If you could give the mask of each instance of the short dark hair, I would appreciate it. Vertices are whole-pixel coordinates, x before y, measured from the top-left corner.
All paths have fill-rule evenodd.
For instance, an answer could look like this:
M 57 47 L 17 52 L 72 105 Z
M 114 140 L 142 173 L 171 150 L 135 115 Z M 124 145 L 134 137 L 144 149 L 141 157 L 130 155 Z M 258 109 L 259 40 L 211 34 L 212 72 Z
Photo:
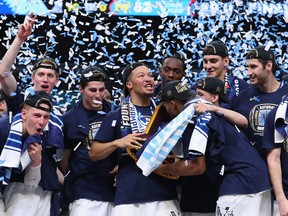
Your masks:
M 277 64 L 275 58 L 275 56 L 272 50 L 270 49 L 266 49 L 266 47 L 264 46 L 258 46 L 256 47 L 248 52 L 247 51 L 246 58 L 247 59 L 258 59 L 259 61 L 262 65 L 264 67 L 266 66 L 269 60 L 273 62 L 272 70 L 273 74 L 275 74 L 277 70 L 281 70 L 281 69 Z
M 166 59 L 173 58 L 177 59 L 181 61 L 183 65 L 183 71 L 187 70 L 186 69 L 185 59 L 183 55 L 180 53 L 176 51 L 174 51 L 169 54 L 165 55 L 162 61 L 161 62 L 161 67 L 162 67 Z
M 128 91 L 126 87 L 126 83 L 128 79 L 128 78 L 133 70 L 140 66 L 144 66 L 148 68 L 150 68 L 146 65 L 147 64 L 141 61 L 137 61 L 139 62 L 132 63 L 125 67 L 123 71 L 122 72 L 123 77 L 124 93 L 125 96 L 128 96 Z

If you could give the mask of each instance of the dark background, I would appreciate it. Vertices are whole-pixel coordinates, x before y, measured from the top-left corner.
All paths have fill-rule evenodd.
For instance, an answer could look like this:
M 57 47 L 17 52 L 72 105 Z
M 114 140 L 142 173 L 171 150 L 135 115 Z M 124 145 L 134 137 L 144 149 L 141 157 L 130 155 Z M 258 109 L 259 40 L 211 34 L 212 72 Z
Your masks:
M 122 80 L 121 71 L 127 64 L 140 60 L 145 60 L 150 66 L 155 78 L 159 79 L 157 72 L 159 66 L 164 56 L 176 51 L 180 52 L 186 57 L 187 77 L 191 83 L 204 74 L 201 69 L 202 51 L 205 45 L 212 40 L 220 38 L 228 47 L 231 60 L 230 68 L 237 75 L 245 79 L 245 52 L 258 45 L 266 45 L 269 41 L 273 41 L 272 49 L 275 53 L 279 65 L 284 71 L 288 71 L 288 55 L 287 51 L 288 31 L 287 23 L 288 19 L 288 3 L 284 1 L 241 1 L 218 1 L 214 1 L 214 5 L 209 1 L 191 1 L 193 14 L 189 16 L 168 16 L 164 17 L 158 16 L 120 16 L 109 13 L 108 8 L 106 12 L 97 11 L 88 14 L 85 10 L 83 1 L 77 1 L 79 5 L 76 10 L 69 11 L 65 3 L 74 4 L 76 1 L 64 1 L 63 13 L 38 16 L 38 20 L 32 35 L 23 45 L 17 59 L 13 72 L 22 86 L 30 85 L 31 68 L 34 62 L 39 56 L 46 55 L 55 59 L 61 66 L 61 83 L 55 93 L 61 105 L 65 108 L 69 108 L 79 99 L 78 82 L 82 69 L 90 65 L 99 65 L 103 67 L 110 78 L 108 87 L 115 99 L 119 98 L 122 87 Z M 17 32 L 19 24 L 26 18 L 22 15 L 0 15 L 0 59 L 2 58 Z M 263 4 L 272 9 L 268 11 L 263 10 Z M 110 1 L 102 1 L 102 3 L 109 5 Z M 228 10 L 229 6 L 233 10 Z

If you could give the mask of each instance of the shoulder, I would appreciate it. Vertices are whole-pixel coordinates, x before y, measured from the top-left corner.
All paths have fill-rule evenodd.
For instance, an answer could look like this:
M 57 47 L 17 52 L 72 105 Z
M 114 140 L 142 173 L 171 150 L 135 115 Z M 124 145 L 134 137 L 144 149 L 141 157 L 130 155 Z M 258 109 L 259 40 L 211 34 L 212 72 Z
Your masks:
M 3 117 L 5 118 L 0 118 L 0 129 L 1 127 L 0 134 L 0 141 L 1 145 L 5 143 L 9 133 L 10 128 L 9 117 Z

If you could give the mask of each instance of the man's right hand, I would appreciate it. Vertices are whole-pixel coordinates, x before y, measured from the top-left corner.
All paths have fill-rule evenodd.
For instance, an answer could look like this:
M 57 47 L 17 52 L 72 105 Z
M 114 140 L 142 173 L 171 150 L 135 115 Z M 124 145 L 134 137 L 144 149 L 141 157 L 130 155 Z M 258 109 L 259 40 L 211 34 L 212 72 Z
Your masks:
M 19 38 L 23 41 L 32 33 L 32 29 L 37 17 L 32 13 L 30 13 L 29 16 L 26 16 L 24 23 L 20 25 L 17 36 Z

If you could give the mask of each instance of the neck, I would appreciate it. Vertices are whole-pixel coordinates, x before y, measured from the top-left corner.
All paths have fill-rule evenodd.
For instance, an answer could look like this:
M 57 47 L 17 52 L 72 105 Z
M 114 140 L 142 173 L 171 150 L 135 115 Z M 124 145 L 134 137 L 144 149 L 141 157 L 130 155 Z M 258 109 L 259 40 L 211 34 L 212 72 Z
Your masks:
M 136 96 L 132 96 L 131 94 L 131 100 L 134 105 L 139 106 L 150 106 L 150 97 L 146 96 L 140 97 Z
M 23 121 L 22 133 L 22 137 L 26 138 L 26 137 L 30 136 L 29 135 L 25 126 L 24 127 L 24 123 Z
M 275 92 L 279 89 L 281 84 L 280 82 L 276 80 L 275 76 L 274 78 L 269 80 L 262 85 L 260 85 L 258 86 L 261 91 L 267 93 L 271 93 Z

